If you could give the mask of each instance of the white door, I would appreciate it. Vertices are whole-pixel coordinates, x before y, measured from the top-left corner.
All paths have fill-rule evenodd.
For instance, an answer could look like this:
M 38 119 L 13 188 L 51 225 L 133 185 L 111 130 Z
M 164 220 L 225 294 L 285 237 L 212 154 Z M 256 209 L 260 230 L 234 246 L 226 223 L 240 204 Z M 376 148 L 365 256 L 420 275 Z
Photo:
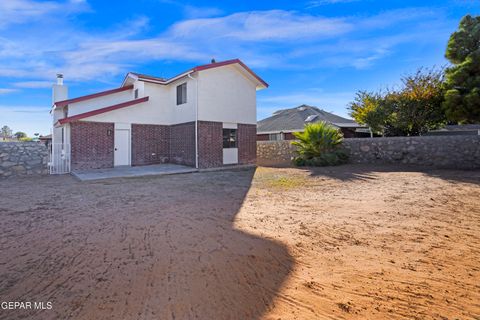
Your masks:
M 116 129 L 114 137 L 114 166 L 125 166 L 130 164 L 130 131 L 126 129 Z

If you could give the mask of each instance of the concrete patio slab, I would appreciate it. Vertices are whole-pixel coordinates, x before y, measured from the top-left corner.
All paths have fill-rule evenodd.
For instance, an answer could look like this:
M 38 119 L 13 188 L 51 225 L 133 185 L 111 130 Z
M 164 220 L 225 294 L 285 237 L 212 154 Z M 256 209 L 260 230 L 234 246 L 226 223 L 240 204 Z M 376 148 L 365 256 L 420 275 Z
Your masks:
M 186 166 L 174 164 L 157 164 L 159 165 L 137 166 L 135 167 L 125 166 L 103 169 L 82 170 L 72 171 L 72 175 L 82 181 L 99 180 L 104 179 L 128 177 L 136 177 L 150 175 L 164 175 L 186 173 L 197 172 L 198 170 L 194 168 Z

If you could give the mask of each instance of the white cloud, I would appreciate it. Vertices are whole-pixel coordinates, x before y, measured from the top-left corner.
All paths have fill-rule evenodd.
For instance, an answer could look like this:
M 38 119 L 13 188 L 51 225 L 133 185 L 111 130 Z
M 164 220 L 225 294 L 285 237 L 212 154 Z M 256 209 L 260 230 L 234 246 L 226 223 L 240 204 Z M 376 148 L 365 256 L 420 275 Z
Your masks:
M 40 2 L 32 0 L 7 0 L 3 1 L 0 1 L 0 28 L 5 27 L 11 24 L 21 24 L 27 22 L 34 22 L 46 17 L 48 15 L 56 14 L 56 19 L 60 16 L 84 11 L 89 9 L 87 2 L 83 0 L 71 0 L 66 2 L 44 1 Z
M 52 82 L 50 81 L 20 81 L 22 82 L 17 82 L 13 83 L 14 86 L 20 88 L 51 88 L 52 86 Z
M 332 67 L 367 68 L 393 52 L 398 45 L 414 41 L 429 41 L 438 37 L 433 33 L 438 31 L 441 17 L 432 17 L 432 10 L 413 9 L 382 13 L 375 16 L 329 18 L 292 11 L 277 10 L 241 12 L 219 17 L 201 18 L 190 18 L 173 24 L 162 33 L 152 37 L 142 37 L 143 31 L 150 26 L 150 18 L 145 16 L 136 17 L 107 31 L 91 33 L 75 24 L 66 12 L 89 10 L 86 1 L 74 0 L 59 2 L 39 2 L 31 0 L 13 0 L 7 12 L 21 11 L 22 20 L 35 16 L 26 29 L 11 28 L 11 32 L 3 32 L 0 41 L 0 76 L 19 79 L 17 87 L 46 87 L 45 81 L 54 79 L 55 73 L 62 72 L 68 81 L 84 81 L 93 79 L 107 83 L 116 76 L 134 69 L 137 65 L 154 61 L 189 61 L 193 63 L 204 63 L 214 57 L 218 60 L 239 57 L 254 68 L 273 68 L 292 69 Z M 379 28 L 387 28 L 391 26 L 395 27 L 390 36 L 384 38 L 371 34 Z M 423 23 L 430 23 L 430 29 L 421 29 L 417 27 L 419 19 Z M 53 21 L 48 13 L 58 12 Z M 221 14 L 213 9 L 207 15 Z M 407 23 L 407 27 L 403 29 L 397 26 Z M 42 28 L 35 28 L 36 24 L 40 24 Z M 198 12 L 192 16 L 204 14 Z M 6 7 L 5 1 L 0 6 Z
M 18 91 L 17 89 L 5 88 L 0 88 L 0 95 L 5 94 L 13 93 L 14 92 Z
M 176 24 L 172 27 L 170 32 L 171 36 L 178 38 L 183 38 L 188 37 L 193 34 L 197 37 L 204 39 L 212 37 L 217 40 L 226 39 L 231 39 L 241 41 L 285 41 L 287 40 L 297 42 L 304 39 L 315 39 L 333 37 L 347 32 L 354 27 L 343 19 L 329 18 L 300 14 L 295 12 L 279 10 L 271 10 L 269 11 L 259 11 L 235 13 L 224 17 L 203 19 L 193 19 L 184 21 Z
M 344 3 L 348 3 L 360 1 L 361 0 L 316 0 L 312 1 L 308 1 L 306 7 L 309 8 L 314 8 L 326 5 Z

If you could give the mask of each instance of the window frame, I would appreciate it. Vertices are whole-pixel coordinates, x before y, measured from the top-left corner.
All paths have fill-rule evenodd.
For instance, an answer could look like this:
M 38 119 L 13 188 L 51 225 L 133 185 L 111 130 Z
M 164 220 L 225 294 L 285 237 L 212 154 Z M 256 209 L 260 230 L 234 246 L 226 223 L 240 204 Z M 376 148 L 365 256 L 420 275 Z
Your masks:
M 134 90 L 134 99 L 138 99 L 139 95 L 139 91 L 138 88 Z
M 273 133 L 269 134 L 269 141 L 281 141 L 285 140 L 285 136 L 283 132 L 279 132 L 281 133 Z
M 187 82 L 185 82 L 176 86 L 176 103 L 177 107 L 179 105 L 186 104 L 187 102 Z
M 238 129 L 230 128 L 223 128 L 222 133 L 222 145 L 224 149 L 227 149 L 238 148 Z

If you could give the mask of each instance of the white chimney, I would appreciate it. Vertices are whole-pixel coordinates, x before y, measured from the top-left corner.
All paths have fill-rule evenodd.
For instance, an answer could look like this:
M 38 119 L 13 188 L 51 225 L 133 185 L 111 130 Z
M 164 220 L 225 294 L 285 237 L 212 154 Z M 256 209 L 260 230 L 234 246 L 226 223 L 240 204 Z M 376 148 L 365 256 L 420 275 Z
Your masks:
M 68 99 L 68 87 L 64 85 L 63 84 L 63 74 L 57 74 L 57 83 L 53 85 L 52 96 L 52 104 L 59 101 L 66 100 Z

